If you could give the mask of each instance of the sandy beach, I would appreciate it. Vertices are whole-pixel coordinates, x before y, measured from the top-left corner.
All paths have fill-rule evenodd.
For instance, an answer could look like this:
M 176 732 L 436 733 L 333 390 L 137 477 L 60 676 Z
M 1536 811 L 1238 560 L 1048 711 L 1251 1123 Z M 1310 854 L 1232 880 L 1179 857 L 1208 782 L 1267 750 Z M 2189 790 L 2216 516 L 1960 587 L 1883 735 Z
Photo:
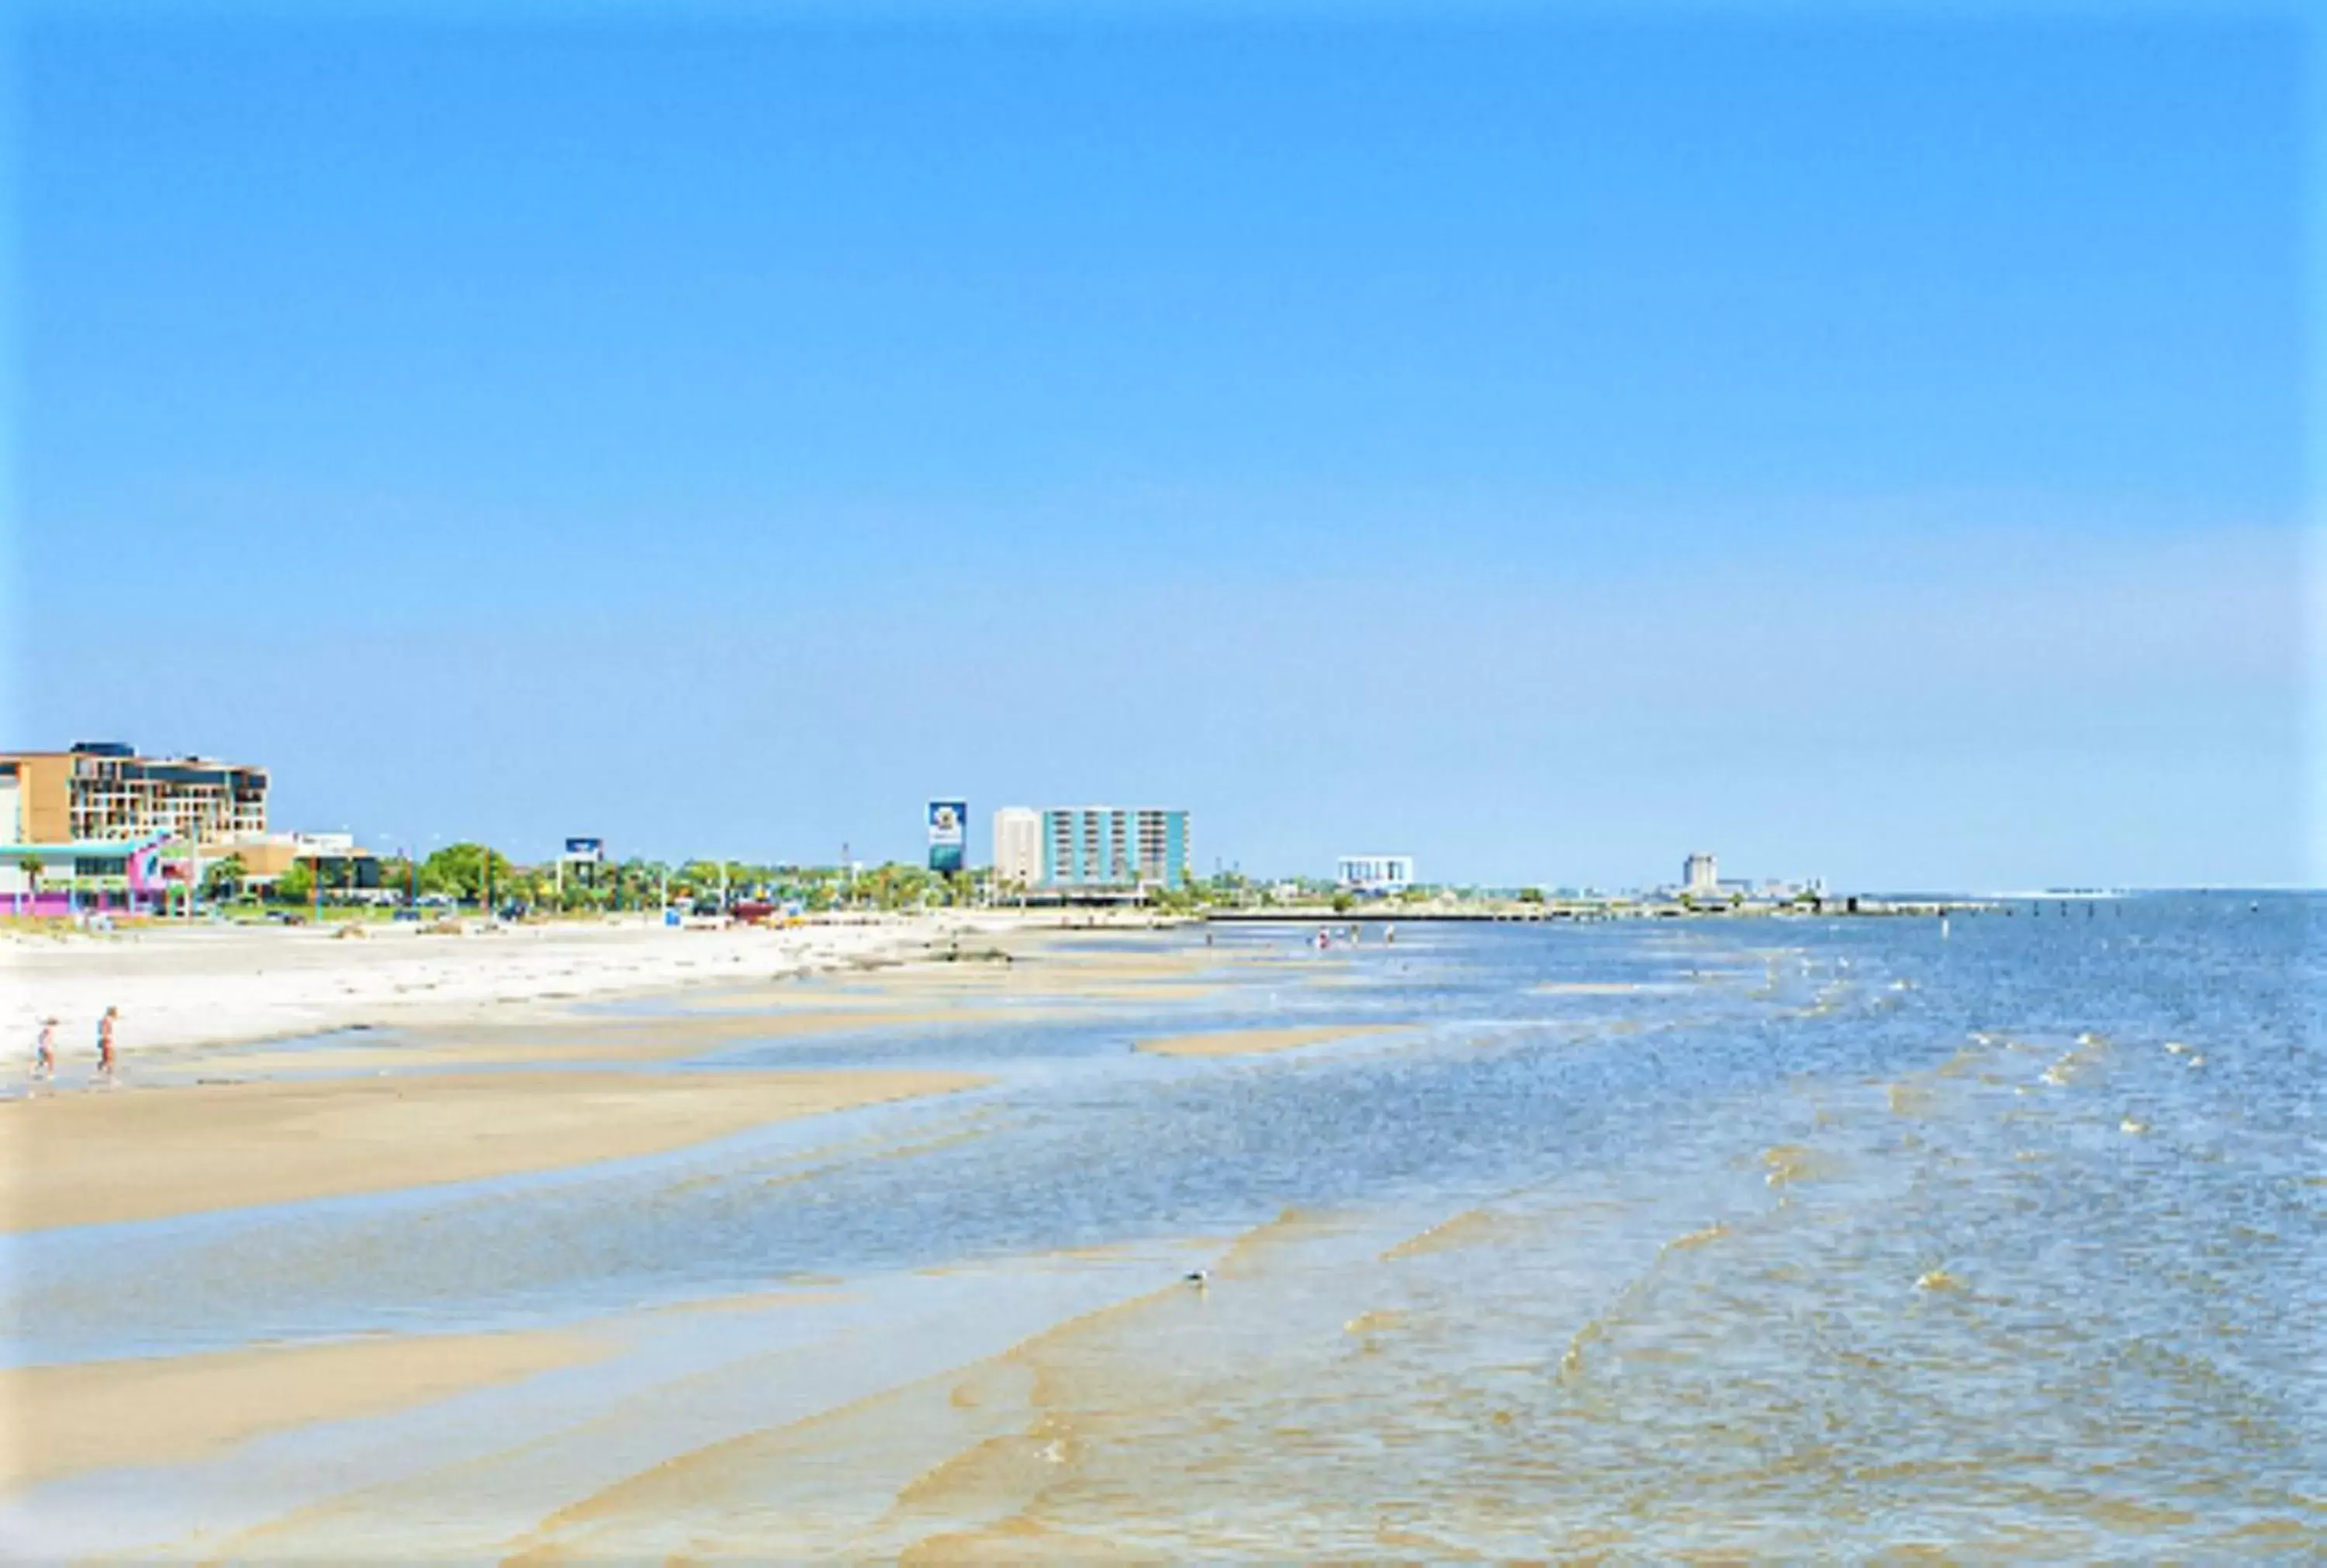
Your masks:
M 776 980 L 851 964 L 893 962 L 1014 925 L 1005 916 L 951 914 L 784 928 L 674 929 L 640 919 L 471 928 L 466 935 L 436 934 L 403 922 L 354 927 L 362 936 L 337 937 L 338 929 L 152 924 L 102 935 L 0 934 L 0 969 L 8 983 L 0 1004 L 0 1039 L 28 1052 L 40 1019 L 58 1017 L 60 1046 L 69 1054 L 89 1050 L 98 1016 L 109 1005 L 121 1009 L 124 1055 L 257 1041 L 357 1026 L 479 1022 L 516 1012 L 535 1020 L 572 1004 L 749 979 Z
M 1042 1004 L 1054 1021 L 1094 1003 L 1198 994 L 1204 959 L 1087 930 L 1077 951 L 1055 951 L 1051 924 L 996 913 L 765 929 L 683 930 L 636 922 L 520 927 L 456 938 L 381 926 L 359 939 L 283 928 L 150 928 L 109 937 L 10 938 L 0 949 L 11 982 L 7 1019 L 29 1046 L 39 1017 L 60 1016 L 61 1068 L 54 1083 L 25 1084 L 0 1102 L 0 1228 L 22 1233 L 472 1181 L 666 1153 L 785 1120 L 965 1090 L 986 1080 L 976 1073 L 924 1070 L 751 1071 L 660 1069 L 668 1061 L 711 1062 L 734 1046 L 909 1037 L 1002 1006 Z M 107 1004 L 122 1008 L 122 1082 L 98 1085 L 80 1039 Z M 1308 1037 L 1294 1031 L 1146 1046 L 1195 1053 L 1282 1050 Z M 630 996 L 653 1000 L 644 1014 L 596 1005 Z
M 1332 982 L 1340 966 L 1279 966 L 1272 947 L 1236 957 L 1164 934 L 984 915 L 763 931 L 575 925 L 438 938 L 389 926 L 350 939 L 298 929 L 155 929 L 117 936 L 9 939 L 7 1019 L 29 1046 L 34 1019 L 59 1014 L 63 1062 L 54 1083 L 16 1085 L 0 1106 L 0 1229 L 21 1249 L 153 1225 L 110 1246 L 170 1250 L 176 1219 L 262 1249 L 274 1271 L 285 1226 L 350 1239 L 362 1259 L 346 1286 L 367 1293 L 385 1260 L 366 1241 L 368 1199 L 471 1185 L 486 1208 L 524 1199 L 486 1183 L 556 1171 L 593 1190 L 741 1195 L 756 1206 L 815 1170 L 907 1168 L 990 1137 L 1007 1117 L 968 1092 L 1002 1082 L 982 1057 L 945 1057 L 948 1040 L 984 1028 L 1095 1029 L 1118 1059 L 1264 1056 L 1396 1026 L 1360 1023 L 1141 1033 L 1135 1024 L 1201 1008 L 1245 966 L 1283 988 Z M 603 1366 L 684 1413 L 683 1380 L 663 1386 L 640 1346 L 716 1341 L 778 1316 L 844 1345 L 858 1333 L 854 1291 L 767 1292 L 768 1279 L 814 1280 L 813 1255 L 801 1267 L 739 1280 L 758 1288 L 686 1303 L 595 1297 L 592 1313 L 508 1331 L 456 1319 L 436 1330 L 378 1332 L 369 1313 L 322 1332 L 161 1357 L 137 1351 L 0 1367 L 0 1405 L 10 1416 L 0 1493 L 77 1488 L 141 1465 L 175 1471 L 283 1463 L 285 1433 L 355 1433 L 505 1393 L 521 1400 L 549 1374 Z M 871 1439 L 892 1465 L 918 1448 L 885 1451 L 892 1415 L 933 1388 L 946 1409 L 986 1412 L 928 1432 L 928 1456 L 883 1483 L 903 1489 L 896 1544 L 944 1535 L 963 1466 L 951 1445 L 984 1442 L 1018 1396 L 949 1378 L 873 1407 Z M 1047 1330 L 1056 1311 L 1152 1292 L 1156 1265 L 1103 1248 L 1024 1272 L 1010 1262 L 927 1275 L 988 1293 L 1002 1316 L 960 1340 L 967 1355 L 1016 1313 L 1029 1333 Z M 513 1534 L 495 1549 L 545 1551 L 628 1529 L 624 1470 L 589 1480 L 621 1448 L 584 1439 L 586 1422 L 564 1442 L 578 1455 L 538 1482 L 537 1533 Z M 806 1118 L 833 1118 L 836 1131 L 655 1177 L 643 1161 Z M 835 1366 L 880 1389 L 888 1357 L 942 1342 L 882 1316 L 888 1350 L 839 1357 Z M 123 1009 L 121 1082 L 96 1083 L 84 1038 L 104 1005 Z M 477 1275 L 438 1231 L 389 1267 L 449 1268 L 457 1291 Z M 547 1255 L 604 1245 L 586 1195 L 568 1233 Z M 1047 1306 L 1051 1274 L 1093 1277 Z M 330 1290 L 333 1274 L 292 1267 L 286 1277 Z M 617 1201 L 605 1222 L 622 1227 L 648 1210 Z M 1008 1468 L 1049 1462 L 1014 1440 Z M 304 1513 L 279 1521 L 289 1540 L 309 1539 Z M 883 1106 L 916 1120 L 849 1121 Z M 345 1542 L 328 1510 L 314 1539 Z M 46 1517 L 88 1524 L 103 1517 L 72 1508 Z
M 384 1414 L 603 1357 L 614 1347 L 577 1333 L 546 1331 L 481 1335 L 397 1336 L 313 1346 L 275 1347 L 208 1355 L 53 1367 L 0 1368 L 0 1405 L 12 1418 L 0 1428 L 0 1490 L 98 1467 L 162 1464 L 194 1460 L 275 1431 Z
M 0 1225 L 17 1231 L 121 1221 L 480 1180 L 666 1152 L 778 1121 L 975 1087 L 981 1079 L 967 1075 L 883 1072 L 666 1074 L 492 1072 L 305 1081 L 264 1081 L 42 1097 L 0 1106 Z
M 2206 1235 L 2255 1189 L 2193 1140 L 2227 1063 L 2267 1016 L 2195 1029 L 2138 1001 L 2150 952 L 2079 947 L 2121 967 L 2069 996 L 2078 1031 L 1988 1016 L 1986 965 L 2054 962 L 2004 922 L 1952 938 L 1805 927 L 1802 948 L 1745 965 L 1722 932 L 1428 929 L 1389 944 L 1320 953 L 1299 927 L 1131 931 L 1002 920 L 944 935 L 934 919 L 832 936 L 814 964 L 774 933 L 530 931 L 468 938 L 460 995 L 378 1009 L 379 979 L 429 957 L 425 940 L 256 932 L 90 944 L 55 961 L 47 982 L 82 1006 L 220 956 L 335 1029 L 127 1047 L 120 1087 L 93 1085 L 84 1048 L 54 1083 L 0 1102 L 0 1235 L 11 1334 L 0 1368 L 0 1554 L 36 1561 L 645 1561 L 1523 1558 L 1548 1548 L 1751 1556 L 1771 1499 L 1872 1557 L 1898 1543 L 1827 1500 L 1908 1456 L 1945 1466 L 1967 1418 L 2027 1394 L 2024 1334 L 1998 1312 L 2037 1312 L 2055 1376 L 2136 1423 L 2191 1409 L 2191 1385 L 2125 1383 L 2124 1346 L 2226 1302 L 2173 1282 L 2093 1335 L 2116 1299 L 2053 1237 L 2095 1214 L 2133 1249 L 2161 1227 Z M 2237 1555 L 2255 1527 L 2316 1554 L 2283 1445 L 2242 1438 L 2233 1418 L 2293 1428 L 2310 1405 L 2258 1405 L 2228 1377 L 2210 1383 L 2247 1501 L 2213 1514 L 2153 1505 L 2214 1472 L 2095 1446 L 2051 1492 L 2008 1474 L 1969 1497 L 2024 1511 L 2025 1528 L 1968 1543 L 2063 1558 Z M 2306 1256 L 2291 1224 L 2245 1279 L 2297 1301 Z M 2085 1428 L 2046 1399 L 2014 1417 L 2073 1456 Z M 1911 1507 L 1958 1507 L 1957 1481 L 1883 1481 Z M 588 995 L 539 994 L 600 957 L 621 980 Z M 2252 1320 L 2280 1357 L 2308 1342 Z M 1798 1461 L 1842 1441 L 1841 1470 Z M 1827 1321 L 1864 1354 L 1834 1355 Z

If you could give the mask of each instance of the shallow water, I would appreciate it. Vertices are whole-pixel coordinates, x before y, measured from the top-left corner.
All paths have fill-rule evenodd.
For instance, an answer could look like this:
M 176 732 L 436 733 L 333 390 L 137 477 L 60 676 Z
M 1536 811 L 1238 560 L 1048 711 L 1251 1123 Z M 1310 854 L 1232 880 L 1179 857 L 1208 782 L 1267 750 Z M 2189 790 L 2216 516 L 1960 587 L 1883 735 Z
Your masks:
M 2178 1557 L 2327 1548 L 2320 901 L 2156 896 L 1932 919 L 1401 928 L 1397 944 L 1313 955 L 1290 928 L 1155 936 L 1214 967 L 1150 999 L 979 1004 L 944 1026 L 720 1046 L 719 1066 L 973 1066 L 998 1081 L 975 1095 L 790 1125 L 675 1155 L 470 1187 L 16 1238 L 7 1258 L 14 1358 L 39 1363 L 372 1331 L 537 1325 L 817 1280 L 846 1303 L 735 1330 L 662 1330 L 617 1368 L 481 1397 L 518 1445 L 566 1456 L 517 1471 L 485 1447 L 400 1471 L 379 1457 L 447 1413 L 341 1434 L 352 1457 L 325 1482 L 271 1448 L 142 1487 L 141 1530 L 181 1525 L 233 1480 L 251 1503 L 224 1528 L 396 1482 L 327 1518 L 394 1527 L 457 1490 L 452 1551 L 902 1551 L 912 1546 L 1257 1555 L 1735 1552 L 1861 1555 L 1902 1547 Z M 1264 1058 L 1175 1060 L 1131 1049 L 1156 1034 L 1339 1023 L 1408 1026 Z M 82 1524 L 113 1495 L 94 1477 L 17 1504 Z M 621 1454 L 581 1433 L 614 1408 L 647 1413 Z

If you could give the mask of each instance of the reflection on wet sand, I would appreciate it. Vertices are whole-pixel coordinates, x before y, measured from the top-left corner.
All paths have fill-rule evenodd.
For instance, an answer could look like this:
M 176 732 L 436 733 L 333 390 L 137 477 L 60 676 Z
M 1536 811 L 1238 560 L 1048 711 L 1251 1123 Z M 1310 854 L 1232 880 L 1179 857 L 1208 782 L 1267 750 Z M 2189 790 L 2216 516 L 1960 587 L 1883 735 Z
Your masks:
M 0 1460 L 0 1490 L 106 1466 L 184 1463 L 278 1430 L 376 1415 L 604 1357 L 612 1344 L 569 1331 L 465 1336 L 394 1336 L 315 1346 L 288 1346 L 161 1359 L 0 1369 L 0 1407 L 8 1411 L 11 1442 Z
M 958 1013 L 829 1006 L 811 1011 L 692 1017 L 653 1022 L 598 1018 L 549 1025 L 412 1031 L 398 1043 L 376 1043 L 365 1035 L 332 1037 L 301 1049 L 211 1052 L 199 1059 L 199 1069 L 205 1078 L 287 1073 L 372 1072 L 388 1069 L 556 1065 L 565 1063 L 641 1063 L 709 1056 L 735 1044 L 914 1030 L 961 1021 Z
M 1229 1031 L 1137 1040 L 1136 1050 L 1154 1055 L 1189 1058 L 1232 1057 L 1270 1054 L 1335 1041 L 1395 1031 L 1398 1025 L 1380 1024 Z
M 0 1106 L 7 1157 L 0 1160 L 0 1217 L 17 1232 L 110 1223 L 481 1180 L 667 1152 L 782 1120 L 974 1087 L 985 1080 L 966 1074 L 860 1071 L 779 1074 L 505 1073 L 243 1083 L 23 1100 Z

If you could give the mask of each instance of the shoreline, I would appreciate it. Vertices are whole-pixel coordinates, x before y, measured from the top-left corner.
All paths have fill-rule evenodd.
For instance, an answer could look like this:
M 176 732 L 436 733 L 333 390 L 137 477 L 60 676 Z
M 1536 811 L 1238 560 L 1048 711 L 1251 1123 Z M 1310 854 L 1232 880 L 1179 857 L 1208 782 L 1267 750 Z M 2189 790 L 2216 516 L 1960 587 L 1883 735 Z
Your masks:
M 145 941 L 98 940 L 52 955 L 14 1018 L 29 1045 L 35 1010 L 51 1007 L 76 1022 L 124 996 L 122 1078 L 109 1086 L 91 1071 L 93 1053 L 70 1023 L 60 1031 L 57 1079 L 13 1085 L 0 1097 L 0 1236 L 136 1222 L 523 1176 L 672 1153 L 794 1119 L 956 1094 L 988 1085 L 991 1076 L 933 1067 L 800 1068 L 762 1059 L 745 1066 L 719 1059 L 734 1050 L 941 1028 L 993 1006 L 1079 1007 L 1187 985 L 1198 960 L 1093 954 L 1026 965 L 1050 940 L 1092 931 L 1005 916 L 708 932 L 642 926 L 556 929 L 479 940 L 454 959 L 418 938 L 375 946 L 281 930 L 160 932 Z M 602 1004 L 643 998 L 664 1004 L 634 1016 Z M 420 997 L 389 988 L 435 975 Z
M 217 1048 L 253 1046 L 368 1029 L 433 1029 L 572 1017 L 581 1009 L 677 994 L 716 984 L 782 982 L 911 964 L 977 938 L 1092 929 L 1007 911 L 949 911 L 781 928 L 740 927 L 709 930 L 620 919 L 496 929 L 462 937 L 423 933 L 417 927 L 380 927 L 359 939 L 340 939 L 330 929 L 154 925 L 103 935 L 0 937 L 0 973 L 8 983 L 0 1012 L 0 1079 L 9 1076 L 9 1053 L 27 1062 L 42 1019 L 55 1016 L 61 1065 L 92 1057 L 96 1021 L 107 1006 L 120 1007 L 120 1050 L 127 1069 L 157 1053 L 175 1062 Z

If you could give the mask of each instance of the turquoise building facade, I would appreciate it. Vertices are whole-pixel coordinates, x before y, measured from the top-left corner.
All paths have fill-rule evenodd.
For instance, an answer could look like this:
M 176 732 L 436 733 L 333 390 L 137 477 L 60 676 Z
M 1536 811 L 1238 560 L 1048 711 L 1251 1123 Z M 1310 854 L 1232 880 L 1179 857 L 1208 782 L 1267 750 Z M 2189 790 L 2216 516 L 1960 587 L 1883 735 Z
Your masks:
M 1128 889 L 1145 885 L 1177 889 L 1189 883 L 1191 861 L 1188 814 L 1184 809 L 1081 807 L 1048 808 L 1042 814 L 1042 885 L 1061 889 Z

